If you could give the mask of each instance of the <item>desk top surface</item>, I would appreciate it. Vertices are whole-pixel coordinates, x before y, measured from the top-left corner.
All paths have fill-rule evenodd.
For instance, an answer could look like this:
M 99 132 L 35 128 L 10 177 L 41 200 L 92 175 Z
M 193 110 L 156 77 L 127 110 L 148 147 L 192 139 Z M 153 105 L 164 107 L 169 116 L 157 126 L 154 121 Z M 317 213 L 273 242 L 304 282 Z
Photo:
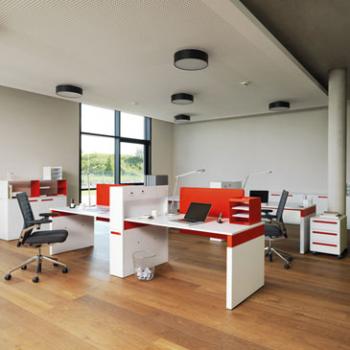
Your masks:
M 147 216 L 145 216 L 126 218 L 125 221 L 134 223 L 165 227 L 177 229 L 181 229 L 204 232 L 209 233 L 221 234 L 226 236 L 229 235 L 234 235 L 251 229 L 263 225 L 263 221 L 252 225 L 244 225 L 230 224 L 227 219 L 223 219 L 223 223 L 218 223 L 215 218 L 211 217 L 207 218 L 206 222 L 202 223 L 190 223 L 178 221 L 184 218 L 184 215 L 164 215 L 162 216 L 158 216 L 150 220 Z
M 51 211 L 55 212 L 72 214 L 77 215 L 96 217 L 100 217 L 104 218 L 109 219 L 110 215 L 109 207 L 105 206 L 101 206 L 83 207 L 77 206 L 76 208 L 64 207 L 58 207 L 50 208 Z
M 296 203 L 289 203 L 287 202 L 284 209 L 287 210 L 293 210 L 298 211 L 307 210 L 316 207 L 316 205 L 314 204 L 309 205 L 305 207 Z M 262 209 L 277 209 L 279 203 L 277 202 L 270 202 L 268 203 L 262 203 L 261 205 Z

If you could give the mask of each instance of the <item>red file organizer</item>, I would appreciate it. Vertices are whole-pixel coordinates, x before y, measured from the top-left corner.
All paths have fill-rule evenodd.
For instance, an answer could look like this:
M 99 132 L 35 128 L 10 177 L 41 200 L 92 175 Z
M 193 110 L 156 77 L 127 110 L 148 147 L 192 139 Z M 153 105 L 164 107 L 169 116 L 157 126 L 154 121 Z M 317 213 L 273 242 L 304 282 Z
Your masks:
M 231 224 L 250 225 L 261 221 L 261 199 L 254 197 L 244 197 L 242 198 L 238 198 L 230 199 L 229 204 L 229 213 L 230 211 L 229 219 Z

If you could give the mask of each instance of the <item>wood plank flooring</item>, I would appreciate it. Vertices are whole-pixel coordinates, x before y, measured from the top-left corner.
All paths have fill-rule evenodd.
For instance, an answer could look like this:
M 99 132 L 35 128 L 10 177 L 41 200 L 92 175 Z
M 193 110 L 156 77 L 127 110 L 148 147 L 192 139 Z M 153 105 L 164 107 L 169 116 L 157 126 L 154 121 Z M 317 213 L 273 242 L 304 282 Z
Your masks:
M 170 262 L 158 268 L 156 278 L 149 282 L 139 282 L 133 276 L 125 279 L 111 277 L 108 273 L 108 240 L 102 235 L 97 236 L 95 248 L 60 254 L 59 258 L 70 266 L 70 273 L 66 275 L 50 265 L 45 265 L 40 284 L 32 284 L 33 268 L 15 273 L 11 281 L 0 280 L 0 350 L 54 349 L 75 350 L 119 349 L 124 350 L 140 349 L 144 350 L 229 349 L 257 350 L 278 349 L 288 350 L 305 349 L 350 349 L 350 257 L 340 260 L 330 256 L 309 254 L 302 256 L 297 253 L 298 241 L 298 226 L 289 226 L 290 238 L 277 246 L 292 253 L 295 258 L 291 269 L 287 271 L 276 257 L 273 263 L 266 262 L 266 286 L 232 312 L 225 309 L 225 243 L 211 243 L 205 238 L 172 233 L 170 241 Z M 19 263 L 33 252 L 28 249 L 16 248 L 15 243 L 0 241 L 0 274 Z

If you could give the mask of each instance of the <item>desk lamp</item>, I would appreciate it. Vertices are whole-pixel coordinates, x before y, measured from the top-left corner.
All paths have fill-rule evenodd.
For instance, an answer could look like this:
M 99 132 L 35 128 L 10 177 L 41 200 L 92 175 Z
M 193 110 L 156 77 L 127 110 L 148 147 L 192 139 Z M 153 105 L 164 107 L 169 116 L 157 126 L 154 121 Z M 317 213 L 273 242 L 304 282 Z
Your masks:
M 205 169 L 199 169 L 191 171 L 182 174 L 176 175 L 175 180 L 175 182 L 173 190 L 172 199 L 170 207 L 170 213 L 168 214 L 176 215 L 177 213 L 177 211 L 175 207 L 175 198 L 179 181 L 179 179 L 185 177 L 195 174 L 200 173 L 204 173 L 205 171 Z
M 252 173 L 245 177 L 244 181 L 243 182 L 243 183 L 242 187 L 245 191 L 247 183 L 251 176 L 258 175 L 267 174 L 271 174 L 272 172 L 272 170 L 264 170 L 266 171 L 261 171 Z

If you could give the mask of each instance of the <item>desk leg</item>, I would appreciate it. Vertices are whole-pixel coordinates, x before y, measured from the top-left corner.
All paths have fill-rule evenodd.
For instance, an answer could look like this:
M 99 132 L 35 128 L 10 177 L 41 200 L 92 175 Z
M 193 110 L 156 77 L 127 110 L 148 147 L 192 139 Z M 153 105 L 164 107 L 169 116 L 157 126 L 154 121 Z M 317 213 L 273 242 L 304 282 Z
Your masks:
M 68 231 L 68 236 L 65 242 L 61 243 L 53 244 L 50 246 L 49 251 L 50 255 L 83 248 L 89 247 L 94 245 L 94 217 L 78 215 L 71 215 L 67 216 L 60 216 L 53 218 L 53 221 L 50 225 L 52 229 L 64 229 Z
M 310 242 L 310 219 L 316 214 L 314 213 L 304 217 L 301 217 L 300 224 L 300 254 L 304 254 L 308 252 L 309 250 Z
M 264 253 L 264 236 L 260 236 L 256 238 L 234 247 L 227 247 L 227 252 L 226 291 L 226 309 L 232 310 L 234 308 L 259 289 L 264 286 L 264 268 L 265 264 Z
M 145 250 L 156 254 L 155 261 L 155 265 L 159 265 L 168 261 L 168 229 L 154 226 L 144 226 L 125 230 L 121 233 L 111 232 L 110 239 L 110 274 L 122 278 L 126 277 L 135 273 L 133 261 L 133 253 L 140 250 Z

